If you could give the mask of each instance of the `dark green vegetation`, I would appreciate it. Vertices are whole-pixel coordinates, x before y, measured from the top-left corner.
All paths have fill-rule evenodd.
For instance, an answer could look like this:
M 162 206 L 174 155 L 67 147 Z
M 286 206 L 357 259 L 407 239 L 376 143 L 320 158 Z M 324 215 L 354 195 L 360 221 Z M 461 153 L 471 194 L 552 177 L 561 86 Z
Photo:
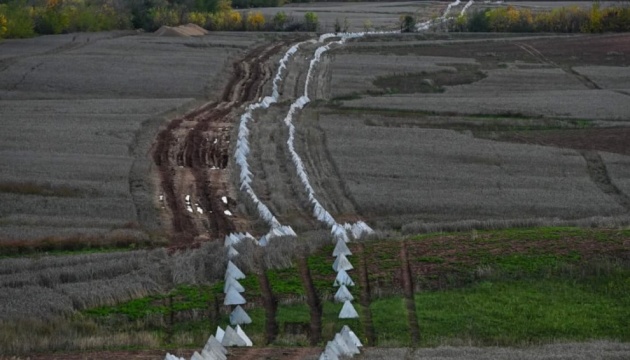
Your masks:
M 415 299 L 423 346 L 465 342 L 481 345 L 500 345 L 513 346 L 567 340 L 607 339 L 630 341 L 630 330 L 626 327 L 630 314 L 630 277 L 629 254 L 630 230 L 606 230 L 571 228 L 535 228 L 448 234 L 432 234 L 416 236 L 405 240 L 416 292 Z M 169 294 L 144 298 L 115 306 L 92 309 L 84 312 L 97 323 L 111 329 L 158 332 L 165 346 L 195 346 L 215 330 L 216 325 L 228 324 L 227 310 L 222 305 L 222 282 L 210 287 L 180 287 Z M 351 245 L 354 254 L 351 259 L 357 268 L 350 272 L 358 285 L 351 289 L 357 300 L 361 290 L 358 280 L 358 264 L 367 262 L 373 301 L 370 306 L 378 345 L 409 345 L 405 304 L 401 295 L 400 262 L 398 258 L 401 241 L 365 242 L 365 258 L 358 254 L 356 243 Z M 304 345 L 308 343 L 305 329 L 309 323 L 309 308 L 303 303 L 304 291 L 296 267 L 267 271 L 274 294 L 280 301 L 277 318 L 280 325 L 280 335 L 275 345 Z M 329 338 L 341 324 L 336 317 L 341 306 L 330 301 L 333 294 L 332 246 L 327 245 L 307 260 L 319 296 L 324 300 L 323 339 Z M 243 282 L 253 323 L 245 329 L 255 339 L 262 339 L 264 330 L 264 311 L 259 305 L 260 292 L 256 278 L 250 274 Z M 361 320 L 349 324 L 360 336 L 364 336 Z

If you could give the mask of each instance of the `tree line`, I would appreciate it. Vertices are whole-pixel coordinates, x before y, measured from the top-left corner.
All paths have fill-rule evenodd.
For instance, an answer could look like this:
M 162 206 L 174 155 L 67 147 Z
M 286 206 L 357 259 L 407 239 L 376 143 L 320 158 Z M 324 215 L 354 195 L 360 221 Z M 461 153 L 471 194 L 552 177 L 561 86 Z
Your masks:
M 449 31 L 490 32 L 542 32 L 575 33 L 630 32 L 630 6 L 619 5 L 602 8 L 596 1 L 590 9 L 576 6 L 558 8 L 548 11 L 534 12 L 528 9 L 518 8 L 511 6 L 488 9 L 474 10 L 449 22 Z
M 318 19 L 315 13 L 309 12 L 302 18 L 294 18 L 281 11 L 271 18 L 267 18 L 259 11 L 238 11 L 234 9 L 262 6 L 276 6 L 284 4 L 284 0 L 0 0 L 0 38 L 25 38 L 37 35 L 133 29 L 142 29 L 153 32 L 163 25 L 172 26 L 189 23 L 193 23 L 210 30 L 227 30 L 236 31 L 240 30 L 295 31 L 315 31 L 318 27 Z

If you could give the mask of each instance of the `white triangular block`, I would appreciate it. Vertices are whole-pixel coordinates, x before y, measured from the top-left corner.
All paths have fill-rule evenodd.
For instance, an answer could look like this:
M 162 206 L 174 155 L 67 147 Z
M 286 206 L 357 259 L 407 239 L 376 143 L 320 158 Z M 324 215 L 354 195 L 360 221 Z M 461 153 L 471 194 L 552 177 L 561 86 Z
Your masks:
M 252 322 L 252 321 L 250 317 L 240 305 L 234 309 L 230 315 L 230 322 L 232 325 L 249 324 Z
M 253 344 L 249 337 L 248 337 L 239 325 L 236 326 L 236 331 L 239 336 L 245 341 L 246 346 L 250 347 L 254 345 Z
M 213 352 L 211 351 L 216 351 L 223 354 L 227 354 L 227 350 L 222 346 L 220 342 L 215 336 L 211 335 L 203 349 L 204 351 Z
M 191 359 L 192 360 L 205 360 L 199 353 L 195 351 L 192 356 Z
M 334 341 L 340 345 L 345 352 L 346 350 L 346 355 L 352 356 L 360 353 L 359 349 L 358 348 L 350 339 L 345 337 L 342 334 L 338 333 L 335 336 L 335 337 Z
M 228 263 L 226 273 L 226 279 L 228 274 L 232 277 L 238 280 L 241 279 L 245 278 L 244 274 L 241 270 L 236 267 L 232 261 L 228 261 Z
M 239 253 L 234 247 L 230 246 L 229 246 L 227 254 L 228 259 L 232 259 L 239 255 Z
M 347 343 L 344 341 L 340 334 L 336 334 L 334 339 L 333 340 L 333 341 L 339 348 L 342 353 L 343 356 L 350 356 L 354 355 Z
M 345 325 L 344 324 L 341 331 L 342 335 L 347 334 L 348 337 L 354 342 L 357 347 L 361 347 L 363 346 L 359 339 L 356 335 L 350 328 L 349 326 Z
M 353 237 L 356 239 L 360 239 L 363 237 L 374 233 L 374 232 L 366 223 L 362 221 L 359 221 L 352 225 L 352 227 L 351 232 Z
M 329 357 L 333 356 L 334 357 L 338 357 L 343 355 L 341 350 L 337 344 L 332 341 L 328 341 L 326 347 L 326 352 Z
M 220 343 L 222 342 L 225 332 L 222 328 L 218 326 L 216 331 L 215 336 L 216 340 Z
M 240 293 L 245 291 L 244 287 L 235 279 L 231 277 L 230 277 L 225 280 L 224 289 L 224 293 L 227 293 L 231 287 L 232 288 L 236 290 L 236 291 Z
M 338 272 L 335 280 L 333 286 L 339 286 L 343 285 L 350 286 L 354 286 L 355 284 L 345 270 L 344 271 L 343 269 Z
M 337 257 L 334 262 L 332 268 L 336 271 L 345 270 L 347 271 L 353 269 L 352 265 L 348 260 L 345 255 L 342 254 Z
M 258 245 L 263 247 L 267 246 L 269 242 L 267 236 L 268 235 L 263 235 L 258 241 Z
M 329 346 L 327 346 L 324 351 L 322 355 L 324 360 L 339 360 L 339 356 L 333 351 L 335 350 L 331 350 Z M 321 356 L 320 359 L 322 359 Z
M 334 297 L 335 301 L 340 302 L 352 301 L 354 298 L 348 289 L 345 285 L 341 285 L 336 293 Z
M 246 343 L 244 339 L 240 337 L 237 333 L 232 327 L 228 326 L 227 325 L 225 332 L 225 334 L 221 343 L 222 345 L 227 347 L 236 346 L 246 346 Z
M 224 301 L 224 305 L 238 305 L 245 304 L 246 302 L 245 298 L 233 288 L 230 288 L 226 294 L 225 297 Z
M 333 253 L 333 256 L 336 257 L 340 255 L 350 256 L 352 253 L 348 247 L 346 242 L 338 241 L 335 246 Z
M 342 319 L 354 318 L 358 318 L 359 316 L 355 309 L 351 303 L 350 301 L 346 301 L 343 306 L 339 314 L 339 318 Z
M 340 332 L 339 334 L 346 343 L 350 349 L 353 353 L 353 354 L 357 354 L 361 353 L 359 348 L 355 342 L 349 335 L 348 333 L 344 333 Z

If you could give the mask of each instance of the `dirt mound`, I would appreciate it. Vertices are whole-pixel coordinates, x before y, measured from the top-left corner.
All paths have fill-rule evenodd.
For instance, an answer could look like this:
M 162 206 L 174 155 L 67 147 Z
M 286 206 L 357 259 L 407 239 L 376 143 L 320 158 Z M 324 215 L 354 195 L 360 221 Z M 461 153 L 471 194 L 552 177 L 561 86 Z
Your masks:
M 180 37 L 201 36 L 209 34 L 209 31 L 206 30 L 198 25 L 189 23 L 190 24 L 182 25 L 175 27 L 167 26 L 165 25 L 161 27 L 154 33 L 156 36 L 175 37 Z

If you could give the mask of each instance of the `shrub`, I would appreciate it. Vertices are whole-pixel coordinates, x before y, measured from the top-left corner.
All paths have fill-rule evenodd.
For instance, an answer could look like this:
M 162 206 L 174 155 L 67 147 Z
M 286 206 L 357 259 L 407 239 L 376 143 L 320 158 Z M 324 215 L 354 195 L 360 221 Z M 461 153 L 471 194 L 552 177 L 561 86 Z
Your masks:
M 411 15 L 402 15 L 400 19 L 400 26 L 401 32 L 413 32 L 415 29 L 416 22 L 415 18 Z
M 204 28 L 208 27 L 208 24 L 210 20 L 210 15 L 212 14 L 201 12 L 191 12 L 186 15 L 186 22 L 195 24 Z
M 264 27 L 265 23 L 265 19 L 263 15 L 260 11 L 256 12 L 249 12 L 247 15 L 247 29 L 250 30 L 260 30 Z
M 224 28 L 223 30 L 239 30 L 243 28 L 243 24 L 242 15 L 237 11 L 232 10 L 224 13 L 224 17 L 225 21 Z
M 171 9 L 164 7 L 157 8 L 152 8 L 149 12 L 149 16 L 151 23 L 152 30 L 158 29 L 160 27 L 165 25 L 168 26 L 174 26 L 180 23 L 179 15 L 175 9 Z
M 288 18 L 285 12 L 281 11 L 277 13 L 276 13 L 273 18 L 272 20 L 273 24 L 275 30 L 280 31 L 285 29 L 285 26 L 287 22 Z
M 305 24 L 307 32 L 308 31 L 317 31 L 317 30 L 319 26 L 319 22 L 317 14 L 313 12 L 306 12 L 304 16 Z
M 16 2 L 18 1 L 6 4 L 0 4 L 0 13 L 6 21 L 4 33 L 4 37 L 9 38 L 27 38 L 35 35 L 33 18 L 32 15 L 32 8 L 26 6 L 24 2 Z
M 0 13 L 0 39 L 7 31 L 7 22 L 6 18 L 4 14 Z
M 373 28 L 373 24 L 371 20 L 370 19 L 366 19 L 363 23 L 363 30 L 366 32 L 368 32 L 372 30 Z

